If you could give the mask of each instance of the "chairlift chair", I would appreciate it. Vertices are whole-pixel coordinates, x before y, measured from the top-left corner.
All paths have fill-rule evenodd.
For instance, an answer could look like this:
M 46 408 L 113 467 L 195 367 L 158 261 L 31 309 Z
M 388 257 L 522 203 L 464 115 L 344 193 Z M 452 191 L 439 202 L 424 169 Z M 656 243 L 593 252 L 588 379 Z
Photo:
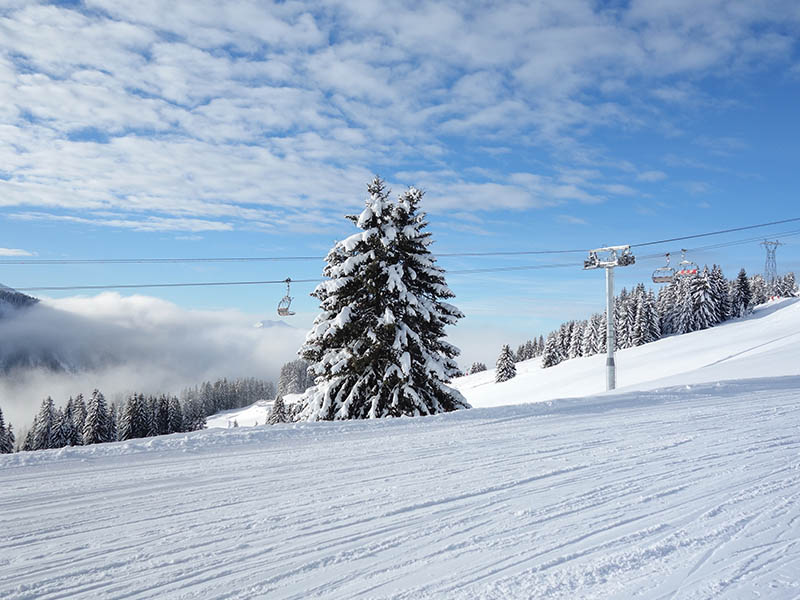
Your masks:
M 277 312 L 279 316 L 291 316 L 296 313 L 290 310 L 291 303 L 293 299 L 290 295 L 290 287 L 291 279 L 287 278 L 285 281 L 287 288 L 286 295 L 278 302 Z
M 635 257 L 631 252 L 630 248 L 625 248 L 622 252 L 621 256 L 618 258 L 617 262 L 618 266 L 627 266 L 635 264 Z
M 590 251 L 588 258 L 584 262 L 584 269 L 590 269 L 595 268 L 599 265 L 599 260 L 596 252 Z
M 655 283 L 669 283 L 673 282 L 675 275 L 675 270 L 670 265 L 670 253 L 666 253 L 666 265 L 655 270 L 652 275 L 652 281 Z
M 699 268 L 697 264 L 685 258 L 686 250 L 682 249 L 681 251 L 682 259 L 679 265 L 679 269 L 676 274 L 683 277 L 695 275 L 699 272 Z

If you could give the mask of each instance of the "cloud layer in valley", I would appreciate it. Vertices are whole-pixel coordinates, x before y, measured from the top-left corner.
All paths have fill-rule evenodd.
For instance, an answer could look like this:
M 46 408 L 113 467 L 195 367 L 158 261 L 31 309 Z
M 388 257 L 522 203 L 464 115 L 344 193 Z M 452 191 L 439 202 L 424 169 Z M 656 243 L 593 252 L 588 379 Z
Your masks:
M 40 364 L 42 360 L 53 364 L 31 368 L 18 368 L 0 378 L 0 404 L 7 419 L 19 427 L 28 424 L 42 399 L 50 394 L 60 404 L 70 395 L 90 393 L 97 386 L 109 397 L 134 391 L 178 393 L 182 387 L 222 377 L 253 377 L 275 380 L 282 364 L 294 358 L 306 332 L 279 323 L 263 328 L 254 327 L 255 317 L 236 311 L 208 311 L 186 310 L 166 301 L 144 296 L 123 297 L 115 293 L 105 293 L 97 296 L 46 300 L 35 306 L 9 314 L 0 319 L 0 363 L 19 362 L 21 357 L 32 357 Z M 51 370 L 56 364 L 65 370 Z

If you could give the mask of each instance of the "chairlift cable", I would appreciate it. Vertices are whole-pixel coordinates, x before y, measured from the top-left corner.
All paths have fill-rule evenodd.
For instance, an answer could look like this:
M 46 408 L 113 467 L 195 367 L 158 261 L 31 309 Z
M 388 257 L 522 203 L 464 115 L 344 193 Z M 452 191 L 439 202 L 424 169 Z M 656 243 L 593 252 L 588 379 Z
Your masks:
M 264 257 L 210 257 L 188 258 L 128 258 L 106 259 L 46 259 L 12 258 L 0 259 L 0 265 L 56 265 L 79 264 L 171 264 L 194 263 L 229 262 L 264 262 L 325 260 L 323 256 L 266 256 Z M 457 252 L 447 252 L 437 253 L 437 257 L 522 256 L 580 253 L 586 253 L 587 249 L 548 249 L 543 250 L 519 251 Z M 800 217 L 759 224 L 739 227 L 691 235 L 631 244 L 632 248 L 655 245 L 678 241 L 700 238 L 800 221 Z

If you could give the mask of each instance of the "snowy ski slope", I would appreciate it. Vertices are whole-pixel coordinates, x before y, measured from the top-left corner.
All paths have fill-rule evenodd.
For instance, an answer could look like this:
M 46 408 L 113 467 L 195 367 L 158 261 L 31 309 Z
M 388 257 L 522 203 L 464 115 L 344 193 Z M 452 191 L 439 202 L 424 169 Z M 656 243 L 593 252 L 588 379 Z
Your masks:
M 710 329 L 667 338 L 639 347 L 616 352 L 618 390 L 650 390 L 681 383 L 698 383 L 732 379 L 788 375 L 800 375 L 800 299 L 782 299 L 757 307 L 754 314 L 745 318 L 732 320 Z M 457 379 L 454 384 L 467 398 L 474 407 L 487 407 L 597 394 L 605 391 L 605 354 L 570 360 L 544 370 L 540 367 L 541 359 L 537 358 L 517 364 L 517 377 L 501 384 L 494 384 L 494 369 Z
M 769 598 L 800 598 L 800 376 L 796 375 L 798 345 L 779 340 L 800 330 L 798 303 L 785 303 L 750 320 L 684 337 L 683 353 L 668 339 L 656 375 L 681 385 L 630 380 L 626 383 L 657 389 L 472 410 L 434 417 L 375 422 L 325 423 L 219 429 L 127 442 L 0 457 L 0 599 L 109 598 L 466 598 Z M 674 363 L 693 352 L 702 356 L 685 376 Z M 725 347 L 714 351 L 713 335 L 718 335 Z M 717 381 L 715 373 L 737 376 Z

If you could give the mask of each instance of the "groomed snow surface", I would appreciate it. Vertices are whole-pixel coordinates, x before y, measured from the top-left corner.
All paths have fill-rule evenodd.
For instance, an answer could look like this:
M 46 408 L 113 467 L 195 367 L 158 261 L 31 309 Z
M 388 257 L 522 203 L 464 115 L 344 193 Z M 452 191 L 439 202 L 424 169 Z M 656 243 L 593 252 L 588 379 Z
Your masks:
M 137 441 L 0 456 L 0 597 L 6 598 L 665 598 L 800 598 L 800 375 L 800 347 L 788 337 L 800 331 L 800 303 L 786 302 L 765 309 L 752 318 L 619 353 L 622 384 L 626 361 L 630 371 L 651 369 L 651 384 L 632 377 L 627 384 L 652 389 L 472 410 L 426 418 L 215 429 Z M 524 364 L 519 377 L 485 392 L 489 385 L 460 385 L 472 403 L 502 404 L 507 389 L 509 401 L 521 401 L 526 377 L 534 400 L 547 394 L 538 388 L 553 375 Z M 589 357 L 553 368 L 576 372 Z

